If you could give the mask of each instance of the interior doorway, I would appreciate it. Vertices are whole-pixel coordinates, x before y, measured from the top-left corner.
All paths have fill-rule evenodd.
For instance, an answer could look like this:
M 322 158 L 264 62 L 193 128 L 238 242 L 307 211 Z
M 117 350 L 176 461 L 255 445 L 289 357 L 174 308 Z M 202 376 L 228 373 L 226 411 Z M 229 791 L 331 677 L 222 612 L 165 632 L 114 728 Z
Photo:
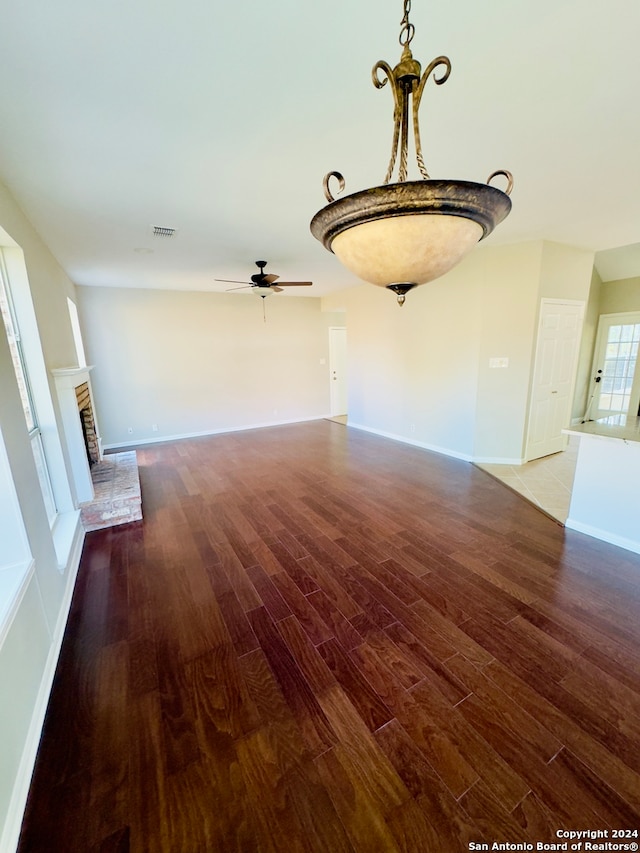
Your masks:
M 584 302 L 564 300 L 543 299 L 541 303 L 540 316 L 532 388 L 526 455 L 528 461 L 562 451 L 566 445 L 566 437 L 562 433 L 562 429 L 570 425 L 571 408 L 584 311 Z
M 347 350 L 346 327 L 342 326 L 329 327 L 330 396 L 330 413 L 332 417 L 347 416 L 348 399 L 347 386 Z

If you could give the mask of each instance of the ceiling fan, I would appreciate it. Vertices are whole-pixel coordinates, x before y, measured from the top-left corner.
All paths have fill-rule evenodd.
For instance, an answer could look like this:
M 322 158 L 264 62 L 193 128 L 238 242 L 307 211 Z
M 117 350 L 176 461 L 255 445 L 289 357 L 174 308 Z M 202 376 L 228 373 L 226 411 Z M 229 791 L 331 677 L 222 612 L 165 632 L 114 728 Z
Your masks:
M 268 262 L 263 260 L 254 261 L 261 272 L 251 275 L 250 282 L 243 282 L 231 280 L 216 279 L 216 281 L 238 284 L 242 287 L 228 289 L 228 292 L 241 289 L 254 288 L 256 293 L 264 299 L 267 296 L 274 292 L 281 292 L 284 287 L 299 286 L 311 286 L 312 282 L 308 281 L 304 282 L 279 282 L 276 286 L 275 282 L 279 280 L 279 276 L 275 274 L 268 274 L 263 271 Z

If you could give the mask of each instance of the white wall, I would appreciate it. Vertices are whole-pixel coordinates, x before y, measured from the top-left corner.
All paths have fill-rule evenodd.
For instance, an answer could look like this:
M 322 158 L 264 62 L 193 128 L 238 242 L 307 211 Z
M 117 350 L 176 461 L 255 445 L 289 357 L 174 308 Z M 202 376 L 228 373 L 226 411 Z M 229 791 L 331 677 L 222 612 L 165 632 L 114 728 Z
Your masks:
M 272 295 L 265 300 L 266 323 L 263 319 L 261 299 L 253 294 L 232 294 L 78 287 L 79 311 L 89 365 L 93 364 L 92 386 L 104 447 L 122 446 L 146 441 L 323 417 L 329 413 L 329 325 L 336 324 L 336 315 L 321 312 L 321 299 Z
M 565 526 L 640 554 L 640 531 L 638 525 L 637 496 L 637 485 L 640 474 L 640 445 L 637 441 L 598 435 L 580 434 L 578 453 L 570 507 Z
M 323 299 L 326 309 L 345 306 L 348 332 L 349 422 L 366 429 L 470 460 L 519 461 L 523 458 L 539 308 L 541 297 L 587 299 L 594 254 L 563 246 L 538 241 L 503 247 L 483 247 L 470 254 L 459 266 L 440 279 L 412 290 L 402 308 L 397 307 L 394 294 L 368 284 Z M 508 358 L 508 368 L 495 369 L 489 365 L 492 358 Z
M 326 299 L 324 305 L 341 304 L 346 305 L 348 365 L 348 406 L 349 422 L 386 435 L 423 444 L 436 449 L 468 456 L 473 448 L 473 412 L 475 407 L 478 339 L 480 326 L 477 295 L 470 281 L 456 270 L 450 276 L 410 292 L 403 307 L 398 307 L 394 293 L 368 284 Z M 461 303 L 469 305 L 469 310 L 461 309 Z
M 542 263 L 543 243 L 533 242 L 496 249 L 479 250 L 474 259 L 475 264 L 484 264 L 484 277 L 479 298 L 483 322 L 479 354 L 478 388 L 473 459 L 482 460 L 517 462 L 522 459 L 527 418 L 539 302 L 539 285 Z M 508 358 L 507 368 L 493 368 L 491 359 Z
M 6 451 L 9 473 L 0 483 L 23 523 L 31 562 L 29 569 L 21 578 L 18 596 L 12 595 L 9 617 L 4 623 L 0 638 L 0 849 L 10 851 L 16 842 L 43 719 L 79 559 L 79 538 L 67 564 L 59 565 L 43 502 L 3 324 L 0 324 L 0 433 Z M 75 289 L 24 216 L 6 188 L 0 183 L 0 243 L 17 244 L 23 250 L 46 369 L 42 371 L 53 393 L 53 382 L 48 369 L 72 362 L 74 347 L 66 300 Z M 67 477 L 63 459 L 59 476 Z M 0 541 L 0 566 L 5 555 Z M 48 429 L 55 429 L 55 423 L 49 422 Z

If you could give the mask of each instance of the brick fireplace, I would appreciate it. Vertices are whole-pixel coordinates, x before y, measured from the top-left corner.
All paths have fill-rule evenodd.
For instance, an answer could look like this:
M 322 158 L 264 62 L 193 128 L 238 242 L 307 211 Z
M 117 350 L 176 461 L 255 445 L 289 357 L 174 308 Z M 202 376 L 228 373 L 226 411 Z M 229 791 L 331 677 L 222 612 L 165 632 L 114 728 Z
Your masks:
M 90 366 L 56 369 L 52 371 L 55 381 L 58 401 L 64 432 L 64 438 L 69 457 L 76 500 L 79 503 L 92 500 L 94 496 L 94 489 L 91 474 L 88 450 L 80 412 L 81 405 L 79 398 L 84 399 L 88 396 L 91 412 L 95 464 L 102 457 L 100 435 L 91 399 Z
M 80 509 L 82 522 L 86 531 L 94 530 L 135 521 L 142 520 L 141 492 L 135 451 L 120 453 L 111 453 L 103 457 L 99 430 L 92 399 L 91 384 L 89 376 L 90 367 L 53 370 L 66 443 L 72 470 L 76 499 Z
M 85 382 L 75 388 L 78 409 L 84 440 L 87 457 L 90 468 L 99 462 L 101 456 L 99 442 L 93 410 L 91 395 L 88 382 Z

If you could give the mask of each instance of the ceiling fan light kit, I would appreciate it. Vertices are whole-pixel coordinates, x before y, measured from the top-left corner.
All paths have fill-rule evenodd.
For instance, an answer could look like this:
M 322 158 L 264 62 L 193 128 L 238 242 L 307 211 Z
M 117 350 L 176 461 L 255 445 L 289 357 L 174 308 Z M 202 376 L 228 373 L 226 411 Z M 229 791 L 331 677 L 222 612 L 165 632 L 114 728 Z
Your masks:
M 399 40 L 403 49 L 400 63 L 393 69 L 384 61 L 377 62 L 372 71 L 373 82 L 377 89 L 389 83 L 394 97 L 394 130 L 391 157 L 383 185 L 334 199 L 329 182 L 337 179 L 339 193 L 346 187 L 340 172 L 331 171 L 324 177 L 324 191 L 328 204 L 313 217 L 310 227 L 313 235 L 348 269 L 361 279 L 394 291 L 401 306 L 404 302 L 406 293 L 414 287 L 434 280 L 450 270 L 481 240 L 488 235 L 511 211 L 512 174 L 502 169 L 491 174 L 485 184 L 456 180 L 432 180 L 427 172 L 421 148 L 418 112 L 425 84 L 433 73 L 436 85 L 442 85 L 449 77 L 452 65 L 447 57 L 440 56 L 433 60 L 422 74 L 419 62 L 413 58 L 410 45 L 416 30 L 409 20 L 411 0 L 405 0 Z M 407 155 L 410 122 L 413 129 L 417 163 L 422 180 L 407 181 Z M 489 184 L 497 176 L 504 176 L 508 182 L 505 192 Z M 398 182 L 390 183 L 397 163 L 398 167 Z
M 257 285 L 252 288 L 252 292 L 263 299 L 271 295 L 280 288 L 274 288 L 270 286 L 263 286 Z

